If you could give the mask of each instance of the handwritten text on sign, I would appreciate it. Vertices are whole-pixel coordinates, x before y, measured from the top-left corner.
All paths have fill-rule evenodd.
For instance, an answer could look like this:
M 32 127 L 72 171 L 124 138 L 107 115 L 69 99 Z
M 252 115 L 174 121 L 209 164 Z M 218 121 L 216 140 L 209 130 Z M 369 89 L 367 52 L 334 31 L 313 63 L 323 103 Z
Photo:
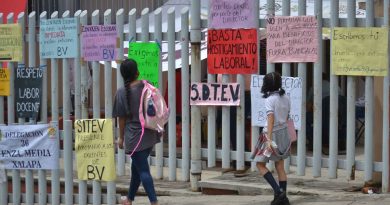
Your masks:
M 0 24 L 0 62 L 3 61 L 21 61 L 22 59 L 23 52 L 22 51 L 22 44 L 23 42 L 21 26 L 18 24 Z
M 207 60 L 208 64 L 208 72 L 212 74 L 252 74 L 258 72 L 258 57 L 257 34 L 257 29 L 222 29 L 220 30 L 208 30 L 208 51 L 207 49 L 208 56 Z
M 85 61 L 110 61 L 115 60 L 117 56 L 116 45 L 116 38 L 117 34 L 116 29 L 116 25 L 91 25 L 89 26 L 83 26 L 82 31 L 82 56 Z
M 348 75 L 371 76 L 386 76 L 388 72 L 388 28 L 334 28 L 332 31 L 332 67 L 334 75 Z
M 0 68 L 0 96 L 9 96 L 10 94 L 10 70 L 6 68 Z
M 255 7 L 255 0 L 237 0 L 233 1 L 229 0 L 210 0 L 209 6 L 210 10 L 209 19 L 209 28 L 213 28 L 217 29 L 224 28 L 256 28 L 256 20 L 259 20 L 256 16 Z
M 40 35 L 39 33 L 40 41 L 40 58 L 73 58 L 77 57 L 78 51 L 77 46 L 78 32 L 76 20 L 75 18 L 63 18 L 61 19 L 42 19 L 40 22 Z
M 194 83 L 191 85 L 190 104 L 193 105 L 202 105 L 225 106 L 238 106 L 240 103 L 240 84 L 236 83 L 223 84 L 219 83 Z
M 24 65 L 19 65 L 19 67 L 15 69 L 15 85 L 14 83 L 16 93 L 15 97 L 16 111 L 17 117 L 22 118 L 31 118 L 36 119 L 39 113 L 41 101 L 42 93 L 43 73 L 47 66 L 35 67 L 24 67 Z
M 88 120 L 76 120 L 74 124 L 75 128 L 76 139 L 75 141 L 77 166 L 78 178 L 81 180 L 88 180 L 111 181 L 115 180 L 116 177 L 115 166 L 113 134 L 113 125 L 111 119 L 90 119 Z
M 294 122 L 295 128 L 299 130 L 301 126 L 301 113 L 302 91 L 302 79 L 297 77 L 282 77 L 282 88 L 286 91 L 286 95 L 289 96 L 291 104 L 290 117 Z M 251 96 L 252 114 L 251 112 L 252 120 L 252 126 L 257 126 L 264 127 L 267 119 L 265 107 L 265 98 L 262 97 L 261 88 L 263 84 L 263 80 L 264 76 L 262 75 L 252 75 L 251 84 Z
M 147 80 L 152 83 L 153 86 L 158 87 L 160 56 L 160 49 L 157 43 L 144 43 L 134 42 L 129 44 L 128 56 L 136 61 L 138 66 L 138 69 L 140 73 L 139 79 L 142 79 Z
M 0 161 L 2 161 L 6 169 L 59 169 L 59 151 L 59 141 L 58 128 L 56 124 L 51 125 L 49 124 L 41 124 L 37 125 L 20 125 L 0 126 Z
M 291 17 L 279 16 L 277 17 L 268 19 L 267 32 L 267 58 L 268 62 L 316 62 L 318 58 L 318 34 L 317 29 L 318 25 L 315 16 L 303 16 Z

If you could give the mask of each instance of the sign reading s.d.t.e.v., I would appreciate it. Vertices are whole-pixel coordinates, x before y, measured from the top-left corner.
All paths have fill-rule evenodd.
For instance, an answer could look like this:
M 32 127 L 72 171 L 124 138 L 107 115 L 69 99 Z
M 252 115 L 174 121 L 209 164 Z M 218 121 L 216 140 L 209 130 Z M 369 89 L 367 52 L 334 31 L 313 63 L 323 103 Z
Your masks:
M 83 26 L 82 31 L 82 56 L 85 61 L 109 61 L 116 60 L 117 56 L 116 45 L 116 35 L 117 37 L 116 25 L 90 25 L 86 26 Z
M 238 106 L 240 103 L 240 84 L 236 83 L 229 83 L 225 84 L 217 83 L 194 83 L 191 85 L 190 104 L 193 105 L 201 105 L 224 106 Z
M 0 159 L 6 169 L 59 169 L 59 143 L 58 126 L 54 122 L 53 124 L 25 125 L 18 125 L 0 126 Z
M 19 65 L 18 68 L 14 69 L 15 79 L 14 88 L 15 86 L 15 98 L 16 114 L 18 118 L 31 118 L 36 119 L 39 113 L 41 101 L 42 93 L 43 73 L 47 66 L 35 67 L 26 67 L 23 65 Z
M 42 19 L 40 22 L 40 35 L 39 33 L 40 41 L 40 58 L 76 58 L 78 54 L 77 43 L 78 35 L 78 31 L 77 27 L 76 18 L 63 18 L 61 19 Z

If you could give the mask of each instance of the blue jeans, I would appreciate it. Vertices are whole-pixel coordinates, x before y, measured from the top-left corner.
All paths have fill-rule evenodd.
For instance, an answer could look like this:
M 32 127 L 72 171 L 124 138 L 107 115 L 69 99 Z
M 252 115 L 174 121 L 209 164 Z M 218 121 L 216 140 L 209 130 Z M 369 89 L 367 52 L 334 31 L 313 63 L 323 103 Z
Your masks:
M 146 192 L 151 203 L 157 202 L 157 199 L 154 187 L 153 180 L 152 175 L 151 177 L 149 165 L 147 159 L 151 152 L 152 148 L 148 148 L 148 149 L 134 153 L 132 157 L 132 163 L 131 170 L 132 174 L 130 184 L 128 195 L 129 200 L 134 201 L 135 195 L 141 183 L 141 181 Z

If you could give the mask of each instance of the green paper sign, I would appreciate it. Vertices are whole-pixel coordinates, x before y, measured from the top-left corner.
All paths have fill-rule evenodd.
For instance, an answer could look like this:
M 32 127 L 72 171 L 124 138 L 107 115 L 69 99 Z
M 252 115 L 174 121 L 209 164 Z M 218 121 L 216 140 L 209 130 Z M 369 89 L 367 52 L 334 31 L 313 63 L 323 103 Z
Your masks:
M 158 87 L 159 77 L 160 52 L 160 49 L 157 43 L 145 43 L 133 42 L 129 44 L 128 57 L 135 60 L 137 63 L 140 74 L 139 79 L 148 80 L 153 86 Z

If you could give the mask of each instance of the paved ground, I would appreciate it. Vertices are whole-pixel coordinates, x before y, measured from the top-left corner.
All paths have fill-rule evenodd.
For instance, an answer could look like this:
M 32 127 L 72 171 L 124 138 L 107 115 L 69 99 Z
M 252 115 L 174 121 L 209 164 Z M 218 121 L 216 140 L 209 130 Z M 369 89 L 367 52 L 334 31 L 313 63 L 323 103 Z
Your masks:
M 257 205 L 268 205 L 272 199 L 272 196 L 267 195 L 265 196 L 234 196 L 230 195 L 226 196 L 216 196 L 202 195 L 200 196 L 188 196 L 184 197 L 172 196 L 167 196 L 159 197 L 160 205 Z M 343 196 L 329 196 L 331 195 L 320 196 L 314 195 L 316 196 L 290 196 L 290 201 L 292 205 L 364 205 L 362 204 L 370 205 L 368 204 L 377 205 L 390 205 L 390 195 L 371 195 L 359 196 L 351 195 L 347 197 Z M 145 197 L 138 197 L 133 205 L 149 205 L 148 199 Z

